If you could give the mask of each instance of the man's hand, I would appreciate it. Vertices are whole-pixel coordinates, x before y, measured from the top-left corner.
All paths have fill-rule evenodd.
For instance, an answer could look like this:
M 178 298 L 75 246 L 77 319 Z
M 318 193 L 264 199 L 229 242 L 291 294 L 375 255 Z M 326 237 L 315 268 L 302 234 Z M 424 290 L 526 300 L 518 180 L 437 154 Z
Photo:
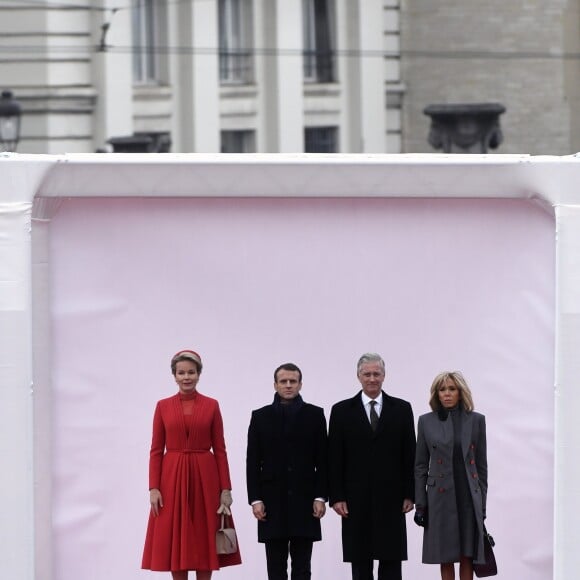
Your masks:
M 332 506 L 332 507 L 337 514 L 342 517 L 348 517 L 348 509 L 347 502 L 345 501 L 338 501 L 340 502 L 335 502 Z
M 163 503 L 162 496 L 159 489 L 154 488 L 150 490 L 150 499 L 151 509 L 155 517 L 159 515 L 159 510 L 163 507 Z
M 412 500 L 407 498 L 403 501 L 402 513 L 406 514 L 413 510 L 414 504 Z
M 326 506 L 324 501 L 316 500 L 314 500 L 313 505 L 313 516 L 318 519 L 322 518 L 325 514 L 326 510 Z
M 263 502 L 259 502 L 257 503 L 256 503 L 251 506 L 252 508 L 253 514 L 256 519 L 260 521 L 266 521 L 266 517 L 265 506 Z

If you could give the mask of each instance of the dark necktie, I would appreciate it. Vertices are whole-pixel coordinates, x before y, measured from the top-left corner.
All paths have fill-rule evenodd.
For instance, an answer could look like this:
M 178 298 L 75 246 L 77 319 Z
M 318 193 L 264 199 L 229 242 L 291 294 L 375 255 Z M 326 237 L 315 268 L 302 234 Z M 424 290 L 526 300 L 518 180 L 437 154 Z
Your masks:
M 375 409 L 377 402 L 373 400 L 371 401 L 370 402 L 370 422 L 373 432 L 375 432 L 378 426 L 379 421 L 379 417 Z

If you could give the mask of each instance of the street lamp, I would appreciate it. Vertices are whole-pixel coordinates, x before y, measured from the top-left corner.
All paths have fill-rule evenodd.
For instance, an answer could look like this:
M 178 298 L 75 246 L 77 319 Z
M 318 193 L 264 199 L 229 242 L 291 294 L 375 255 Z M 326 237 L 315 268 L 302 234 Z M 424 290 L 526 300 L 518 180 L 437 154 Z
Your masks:
M 0 151 L 15 151 L 20 137 L 21 106 L 18 102 L 14 100 L 12 91 L 6 90 L 2 92 L 0 99 Z

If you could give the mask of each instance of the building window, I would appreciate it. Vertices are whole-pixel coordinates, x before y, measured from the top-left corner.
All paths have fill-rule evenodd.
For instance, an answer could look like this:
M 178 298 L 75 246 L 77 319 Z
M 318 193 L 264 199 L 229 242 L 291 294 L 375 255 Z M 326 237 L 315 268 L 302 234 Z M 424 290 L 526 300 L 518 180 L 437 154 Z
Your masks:
M 221 153 L 252 153 L 256 152 L 255 137 L 255 132 L 251 130 L 231 130 L 227 131 L 221 131 Z
M 305 153 L 338 153 L 338 127 L 312 127 L 305 129 Z
M 164 30 L 165 18 L 165 2 L 158 0 L 134 0 L 132 13 L 133 19 L 133 41 L 134 45 L 133 60 L 133 73 L 135 82 L 144 83 L 160 82 L 160 64 L 159 47 L 163 40 L 161 31 Z
M 333 0 L 303 0 L 304 67 L 304 80 L 310 82 L 326 83 L 335 81 L 335 74 L 334 5 Z
M 246 84 L 253 81 L 253 62 L 251 49 L 251 0 L 219 0 L 219 75 L 221 84 Z

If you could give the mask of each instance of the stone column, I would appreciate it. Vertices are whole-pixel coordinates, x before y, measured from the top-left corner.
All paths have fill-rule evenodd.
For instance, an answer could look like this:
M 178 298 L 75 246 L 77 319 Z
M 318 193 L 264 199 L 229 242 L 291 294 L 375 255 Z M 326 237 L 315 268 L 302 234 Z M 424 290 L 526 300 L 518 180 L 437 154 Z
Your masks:
M 365 0 L 344 0 L 337 3 L 337 41 L 339 49 L 351 52 L 350 57 L 338 59 L 339 81 L 342 85 L 343 99 L 343 133 L 341 137 L 341 150 L 345 152 L 360 153 L 381 153 L 385 151 L 386 136 L 385 123 L 386 116 L 384 61 L 384 11 L 382 3 Z
M 131 10 L 115 10 L 118 3 L 114 0 L 101 0 L 101 8 L 108 9 L 98 13 L 94 23 L 99 31 L 94 33 L 101 37 L 102 47 L 94 56 L 94 87 L 98 97 L 96 101 L 94 131 L 94 146 L 99 147 L 105 144 L 108 138 L 115 135 L 130 135 L 133 131 L 133 79 L 132 56 L 129 52 L 121 53 L 109 50 L 107 46 L 126 46 L 132 38 L 131 17 Z
M 262 37 L 266 47 L 272 47 L 276 49 L 273 54 L 266 54 L 263 60 L 263 87 L 265 107 L 263 125 L 266 132 L 265 146 L 268 152 L 293 153 L 304 151 L 304 116 L 302 34 L 302 0 L 267 0 L 262 3 L 264 32 Z
M 176 105 L 180 119 L 179 148 L 182 152 L 194 152 L 211 153 L 220 152 L 219 100 L 218 55 L 218 13 L 217 0 L 187 0 L 178 3 L 176 13 L 171 13 L 178 17 L 178 21 L 172 30 L 176 30 L 178 46 L 195 47 L 192 51 L 179 56 L 179 65 L 173 69 L 180 74 L 175 83 L 176 91 Z
M 360 78 L 358 84 L 362 106 L 360 112 L 361 139 L 360 144 L 362 153 L 384 153 L 386 140 L 385 119 L 386 112 L 385 81 L 385 65 L 384 58 L 376 56 L 384 51 L 384 11 L 383 2 L 370 2 L 366 0 L 358 0 L 359 28 L 358 33 L 360 56 Z

